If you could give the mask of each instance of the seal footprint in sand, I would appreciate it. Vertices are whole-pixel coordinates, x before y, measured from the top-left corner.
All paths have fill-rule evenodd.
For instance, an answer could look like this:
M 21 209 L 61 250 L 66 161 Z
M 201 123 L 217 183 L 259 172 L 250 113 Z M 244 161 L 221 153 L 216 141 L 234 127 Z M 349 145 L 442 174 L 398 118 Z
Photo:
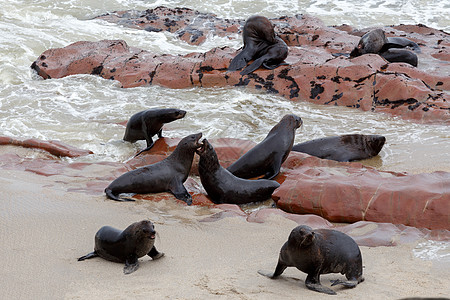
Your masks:
M 173 153 L 162 161 L 133 170 L 123 174 L 113 181 L 105 190 L 106 195 L 110 199 L 118 201 L 135 201 L 132 199 L 118 197 L 120 193 L 136 193 L 140 194 L 164 192 L 170 192 L 178 199 L 184 201 L 189 205 L 192 203 L 192 198 L 185 188 L 183 184 L 188 177 L 196 149 L 200 147 L 199 140 L 202 136 L 202 133 L 188 135 L 180 141 Z
M 137 270 L 139 266 L 138 258 L 148 255 L 154 260 L 163 257 L 164 253 L 158 252 L 154 245 L 156 232 L 151 221 L 145 220 L 131 224 L 124 231 L 108 226 L 104 226 L 96 233 L 94 251 L 77 259 L 81 261 L 95 257 L 99 257 L 114 262 L 125 263 L 124 270 L 124 274 L 129 274 Z
M 280 251 L 278 263 L 273 273 L 268 273 L 261 270 L 257 273 L 268 277 L 274 279 L 281 275 L 287 267 L 295 267 L 301 271 L 308 274 L 305 282 L 306 288 L 319 292 L 333 295 L 337 293 L 329 288 L 321 285 L 320 280 L 320 274 L 336 273 L 340 273 L 346 276 L 347 280 L 336 280 L 332 281 L 332 286 L 339 284 L 352 288 L 365 279 L 362 276 L 362 258 L 360 250 L 355 241 L 349 236 L 339 231 L 327 229 L 321 229 L 313 230 L 308 226 L 302 225 L 293 229 L 289 236 L 288 240 L 282 247 Z

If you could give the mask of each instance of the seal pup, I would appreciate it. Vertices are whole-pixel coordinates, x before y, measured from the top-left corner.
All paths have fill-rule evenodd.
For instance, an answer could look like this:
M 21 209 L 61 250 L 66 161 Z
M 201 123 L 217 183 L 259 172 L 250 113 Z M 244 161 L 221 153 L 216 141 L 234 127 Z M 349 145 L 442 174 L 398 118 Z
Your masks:
M 293 114 L 286 114 L 280 121 L 280 122 L 271 129 L 266 138 L 242 156 L 226 169 L 238 177 L 246 179 L 264 175 L 263 179 L 271 179 L 278 175 L 282 164 L 288 156 L 293 146 L 295 136 L 295 132 L 302 124 L 301 118 Z
M 214 203 L 219 204 L 223 203 L 242 204 L 267 200 L 272 194 L 274 190 L 280 186 L 278 182 L 271 180 L 264 179 L 258 180 L 253 180 L 243 179 L 235 176 L 219 164 L 217 155 L 212 145 L 204 138 L 202 147 L 197 149 L 197 153 L 200 157 L 198 168 L 201 182 L 206 191 Z
M 420 52 L 420 48 L 417 43 L 405 38 L 399 37 L 386 37 L 384 31 L 381 29 L 375 29 L 364 34 L 361 38 L 357 46 L 354 48 L 350 54 L 350 58 L 356 57 L 364 54 L 371 53 L 378 54 L 390 62 L 405 62 L 417 67 L 418 63 L 417 55 L 408 50 L 402 49 L 392 49 L 395 48 L 410 48 L 416 52 Z
M 202 137 L 202 133 L 198 133 L 187 136 L 180 141 L 173 153 L 163 160 L 159 162 L 136 169 L 123 174 L 113 181 L 105 190 L 106 195 L 110 199 L 118 201 L 135 201 L 132 199 L 118 197 L 119 193 L 140 193 L 138 194 L 165 192 L 171 192 L 177 199 L 185 201 L 189 206 L 192 202 L 192 198 L 185 188 L 183 184 L 186 180 L 189 174 L 196 149 L 201 146 L 198 140 Z
M 149 109 L 137 113 L 132 116 L 127 123 L 123 140 L 133 143 L 139 140 L 146 140 L 148 146 L 135 155 L 137 156 L 143 152 L 150 150 L 154 144 L 152 137 L 157 134 L 158 138 L 162 138 L 162 129 L 163 125 L 182 118 L 186 115 L 186 111 L 173 108 L 169 108 L 165 109 Z
M 94 251 L 77 259 L 81 261 L 95 257 L 99 257 L 114 262 L 125 263 L 124 270 L 123 270 L 125 274 L 129 274 L 137 270 L 139 266 L 138 258 L 148 255 L 154 260 L 163 257 L 164 253 L 158 252 L 154 245 L 156 231 L 154 230 L 154 226 L 150 220 L 145 220 L 131 224 L 124 231 L 108 226 L 104 226 L 96 233 Z
M 274 69 L 281 65 L 285 65 L 287 64 L 282 62 L 285 60 L 288 54 L 288 47 L 284 41 L 275 34 L 274 30 L 274 26 L 266 17 L 260 16 L 252 16 L 246 20 L 243 30 L 243 36 L 244 46 L 242 50 L 231 62 L 227 71 L 234 71 L 239 70 L 246 66 L 249 61 L 254 60 L 250 65 L 240 72 L 241 75 L 247 75 L 262 66 L 268 69 Z
M 328 159 L 343 162 L 347 162 L 366 159 L 376 156 L 381 150 L 385 143 L 386 139 L 384 136 L 378 135 L 349 134 L 349 135 L 334 136 L 316 139 L 294 145 L 291 151 L 301 152 L 324 159 Z
M 355 241 L 349 236 L 339 231 L 327 229 L 322 229 L 312 230 L 309 226 L 301 225 L 293 229 L 290 234 L 288 240 L 282 247 L 280 251 L 278 263 L 273 273 L 267 273 L 261 270 L 257 273 L 268 277 L 274 279 L 281 275 L 287 267 L 295 267 L 301 271 L 308 274 L 305 282 L 306 288 L 319 292 L 334 295 L 337 293 L 331 289 L 320 284 L 320 274 L 340 273 L 346 276 L 346 281 L 340 279 L 332 281 L 332 286 L 339 284 L 349 287 L 354 287 L 365 279 L 362 276 L 362 258 L 360 250 Z

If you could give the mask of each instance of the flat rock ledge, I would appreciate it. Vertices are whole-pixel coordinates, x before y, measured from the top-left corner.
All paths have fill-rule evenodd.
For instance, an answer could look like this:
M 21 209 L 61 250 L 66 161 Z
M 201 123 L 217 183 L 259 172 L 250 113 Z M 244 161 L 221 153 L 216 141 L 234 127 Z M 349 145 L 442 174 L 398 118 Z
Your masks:
M 225 47 L 214 48 L 204 53 L 192 53 L 185 55 L 157 54 L 129 46 L 122 40 L 105 40 L 93 42 L 81 41 L 62 48 L 50 49 L 41 54 L 31 66 L 43 79 L 58 78 L 76 74 L 90 74 L 119 81 L 123 88 L 154 85 L 171 88 L 243 86 L 278 94 L 292 101 L 306 101 L 318 104 L 352 107 L 367 111 L 381 112 L 422 123 L 450 124 L 450 37 L 448 33 L 421 25 L 404 25 L 384 27 L 387 36 L 399 36 L 408 38 L 421 45 L 418 68 L 402 63 L 389 63 L 377 54 L 369 54 L 351 59 L 342 56 L 334 57 L 335 53 L 349 53 L 358 42 L 361 35 L 370 29 L 356 31 L 349 26 L 327 27 L 319 19 L 306 15 L 299 15 L 292 17 L 282 17 L 270 20 L 276 25 L 277 34 L 289 45 L 289 55 L 285 61 L 290 65 L 278 67 L 274 70 L 259 69 L 249 75 L 241 76 L 238 71 L 228 72 L 227 67 L 238 50 Z M 172 9 L 161 7 L 152 10 L 117 12 L 97 18 L 148 31 L 169 31 L 191 44 L 201 44 L 208 34 L 223 36 L 239 33 L 245 20 L 235 20 L 221 19 L 212 14 L 206 14 L 188 9 Z

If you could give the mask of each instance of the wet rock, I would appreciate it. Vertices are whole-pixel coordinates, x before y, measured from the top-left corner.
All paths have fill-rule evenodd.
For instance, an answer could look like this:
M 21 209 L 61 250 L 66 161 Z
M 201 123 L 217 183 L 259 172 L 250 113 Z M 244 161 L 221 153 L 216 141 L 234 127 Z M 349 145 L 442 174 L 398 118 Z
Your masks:
M 227 47 L 215 48 L 205 53 L 191 53 L 185 56 L 168 54 L 158 55 L 131 47 L 121 40 L 92 42 L 78 42 L 63 48 L 46 50 L 31 66 L 44 78 L 59 78 L 74 74 L 92 74 L 119 81 L 124 88 L 146 85 L 158 85 L 170 88 L 244 86 L 277 94 L 294 101 L 307 101 L 319 104 L 345 106 L 367 111 L 382 112 L 423 123 L 450 124 L 450 80 L 449 76 L 450 37 L 447 33 L 421 25 L 402 25 L 382 28 L 388 36 L 402 36 L 420 44 L 419 67 L 415 68 L 405 63 L 389 63 L 378 54 L 368 54 L 352 59 L 343 56 L 335 57 L 335 53 L 350 53 L 364 33 L 372 29 L 354 30 L 349 26 L 327 27 L 319 19 L 306 15 L 272 19 L 277 33 L 290 47 L 286 61 L 290 65 L 279 67 L 274 70 L 259 69 L 243 77 L 237 72 L 227 72 L 227 67 L 238 51 Z M 159 7 L 148 11 L 116 12 L 98 18 L 126 26 L 154 31 L 162 30 L 172 32 L 192 45 L 202 43 L 207 35 L 228 36 L 232 33 L 240 34 L 245 20 L 222 19 L 212 14 L 202 13 L 189 9 Z

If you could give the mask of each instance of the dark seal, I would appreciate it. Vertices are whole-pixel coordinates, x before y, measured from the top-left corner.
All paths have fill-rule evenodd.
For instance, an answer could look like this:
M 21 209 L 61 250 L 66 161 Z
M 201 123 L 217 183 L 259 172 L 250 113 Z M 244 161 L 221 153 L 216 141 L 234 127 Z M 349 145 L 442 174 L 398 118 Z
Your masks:
M 405 38 L 399 37 L 386 37 L 384 31 L 381 29 L 375 29 L 363 35 L 358 44 L 352 51 L 349 56 L 352 58 L 369 53 L 378 54 L 390 62 L 404 62 L 417 67 L 418 63 L 418 59 L 416 54 L 406 49 L 407 48 L 411 49 L 416 52 L 420 52 L 420 48 L 417 43 Z
M 162 257 L 165 253 L 158 252 L 154 245 L 156 231 L 155 233 L 153 223 L 147 220 L 143 220 L 132 224 L 122 231 L 118 229 L 108 226 L 104 226 L 96 233 L 94 251 L 77 259 L 80 261 L 98 256 L 104 259 L 115 262 L 125 263 L 124 272 L 125 274 L 129 274 L 137 270 L 139 266 L 138 258 L 148 255 L 154 260 Z
M 230 71 L 234 71 L 239 70 L 246 66 L 249 61 L 254 60 L 250 65 L 240 72 L 241 75 L 247 75 L 262 66 L 268 69 L 274 69 L 279 66 L 282 65 L 288 54 L 288 48 L 285 42 L 274 33 L 274 26 L 266 17 L 260 16 L 251 16 L 245 23 L 243 30 L 243 36 L 244 46 L 241 52 L 232 60 L 228 69 Z
M 337 293 L 331 289 L 320 284 L 320 274 L 340 273 L 346 276 L 347 280 L 336 280 L 332 281 L 332 286 L 339 284 L 349 287 L 354 287 L 365 279 L 362 276 L 362 258 L 360 250 L 355 241 L 349 236 L 341 232 L 335 230 L 323 229 L 312 230 L 309 226 L 302 225 L 293 229 L 287 241 L 282 247 L 280 251 L 278 263 L 274 273 L 266 273 L 262 271 L 258 271 L 259 274 L 275 279 L 282 274 L 287 267 L 295 267 L 301 271 L 308 274 L 305 283 L 307 288 L 315 291 L 333 295 Z
M 192 202 L 192 198 L 185 188 L 183 184 L 186 180 L 189 174 L 196 149 L 202 145 L 198 142 L 203 133 L 198 133 L 186 137 L 181 140 L 172 154 L 163 160 L 154 164 L 148 165 L 128 172 L 115 179 L 105 190 L 107 197 L 117 201 L 132 201 L 134 200 L 117 196 L 121 193 L 136 193 L 140 194 L 164 192 L 171 192 L 176 198 L 185 201 L 189 206 Z
M 238 177 L 247 179 L 263 175 L 265 179 L 271 179 L 278 175 L 282 164 L 288 156 L 293 146 L 296 129 L 302 125 L 302 121 L 300 117 L 292 114 L 288 114 L 283 117 L 280 122 L 271 129 L 266 138 L 246 153 L 226 169 Z
M 166 109 L 150 109 L 136 113 L 128 120 L 123 140 L 133 143 L 139 140 L 146 140 L 147 146 L 145 149 L 140 151 L 136 156 L 142 153 L 142 152 L 150 150 L 154 144 L 152 137 L 157 134 L 160 139 L 162 136 L 162 128 L 165 123 L 168 123 L 184 117 L 187 111 L 171 108 Z
M 199 168 L 200 181 L 213 202 L 217 204 L 223 203 L 242 204 L 253 202 L 263 201 L 269 199 L 275 189 L 281 185 L 277 182 L 272 180 L 263 179 L 257 180 L 249 180 L 236 177 L 220 165 L 218 159 L 217 155 L 212 145 L 204 138 L 202 147 L 196 150 L 200 157 L 198 169 Z
M 342 162 L 346 162 L 367 159 L 378 155 L 385 143 L 386 139 L 384 136 L 378 135 L 371 135 L 351 134 L 349 135 L 335 136 L 316 139 L 302 143 L 297 144 L 293 146 L 292 151 L 306 153 L 320 158 L 333 160 Z

